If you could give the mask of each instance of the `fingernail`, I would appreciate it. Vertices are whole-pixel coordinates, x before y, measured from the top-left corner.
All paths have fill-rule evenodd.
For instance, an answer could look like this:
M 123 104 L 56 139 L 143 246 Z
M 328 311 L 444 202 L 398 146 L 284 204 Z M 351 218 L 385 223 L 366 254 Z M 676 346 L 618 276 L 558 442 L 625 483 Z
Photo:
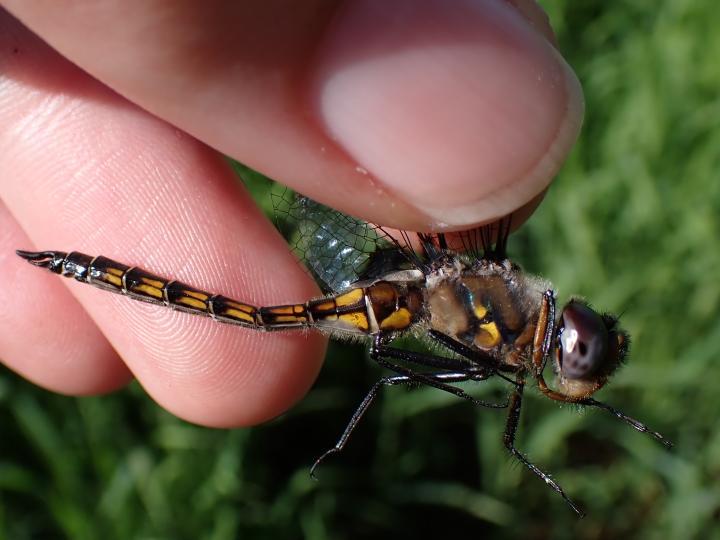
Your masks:
M 355 0 L 347 2 L 332 22 L 320 50 L 312 84 L 314 104 L 327 133 L 372 179 L 428 216 L 435 227 L 456 227 L 484 222 L 513 211 L 546 188 L 577 136 L 582 116 L 582 92 L 574 74 L 543 33 L 534 28 L 525 15 L 504 0 Z

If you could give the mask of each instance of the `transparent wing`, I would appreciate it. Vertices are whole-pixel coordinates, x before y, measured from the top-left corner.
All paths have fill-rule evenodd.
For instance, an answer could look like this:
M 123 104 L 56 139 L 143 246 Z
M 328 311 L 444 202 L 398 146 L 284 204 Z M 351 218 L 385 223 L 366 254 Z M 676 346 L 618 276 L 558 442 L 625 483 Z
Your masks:
M 400 264 L 407 265 L 407 261 L 401 250 L 383 230 L 366 222 L 341 213 L 285 188 L 271 193 L 276 225 L 287 240 L 293 250 L 304 263 L 325 291 L 330 292 L 346 289 L 354 282 L 378 275 L 389 269 L 397 269 Z

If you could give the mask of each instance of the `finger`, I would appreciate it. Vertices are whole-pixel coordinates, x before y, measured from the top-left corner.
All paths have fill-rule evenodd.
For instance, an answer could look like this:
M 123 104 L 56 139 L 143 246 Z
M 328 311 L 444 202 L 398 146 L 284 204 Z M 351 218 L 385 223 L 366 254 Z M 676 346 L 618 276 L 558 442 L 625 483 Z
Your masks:
M 284 242 L 254 206 L 223 159 L 212 150 L 140 110 L 97 83 L 6 18 L 0 21 L 0 96 L 0 156 L 2 160 L 1 196 L 36 248 L 102 254 L 202 288 L 256 304 L 303 300 L 317 292 L 315 287 L 289 253 Z M 168 410 L 188 420 L 211 425 L 233 425 L 253 423 L 277 415 L 300 397 L 314 379 L 325 347 L 317 335 L 263 334 L 140 303 L 68 280 L 64 281 L 147 391 Z M 27 268 L 38 279 L 45 279 L 39 269 Z
M 26 378 L 43 387 L 66 394 L 79 395 L 97 394 L 113 390 L 130 380 L 131 374 L 94 323 L 68 291 L 50 274 L 39 276 L 27 271 L 27 267 L 13 252 L 19 246 L 30 245 L 29 240 L 0 201 L 0 281 L 3 285 L 0 289 L 0 356 L 3 363 Z
M 549 41 L 549 26 L 530 2 L 495 0 L 363 0 L 299 2 L 288 0 L 232 2 L 118 2 L 58 4 L 24 0 L 4 0 L 5 5 L 63 54 L 138 104 L 228 154 L 326 204 L 383 225 L 416 230 L 465 228 L 512 212 L 542 193 L 576 139 L 582 117 L 582 97 L 577 79 Z

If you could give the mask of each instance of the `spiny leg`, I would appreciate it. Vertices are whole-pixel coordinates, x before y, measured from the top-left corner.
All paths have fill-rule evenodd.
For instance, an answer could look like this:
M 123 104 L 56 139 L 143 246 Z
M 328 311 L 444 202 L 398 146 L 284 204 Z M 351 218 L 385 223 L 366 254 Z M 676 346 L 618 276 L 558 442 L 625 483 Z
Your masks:
M 669 449 L 673 448 L 673 443 L 659 433 L 648 428 L 645 424 L 606 404 L 598 401 L 592 398 L 587 398 L 578 402 L 578 404 L 596 407 L 607 411 L 633 428 L 642 433 L 647 433 Z
M 548 475 L 527 459 L 515 446 L 515 438 L 519 422 L 524 384 L 523 378 L 518 378 L 516 388 L 511 396 L 507 421 L 503 439 L 504 445 L 511 454 L 561 496 L 565 501 L 579 517 L 584 517 L 584 513 L 577 504 L 572 501 L 565 493 L 561 486 Z
M 447 335 L 436 330 L 429 330 L 428 335 L 433 339 L 449 350 L 480 365 L 489 370 L 495 370 L 499 367 L 499 362 L 490 356 L 480 351 L 472 349 L 466 345 Z
M 383 386 L 393 386 L 401 384 L 416 384 L 417 381 L 412 377 L 404 375 L 395 375 L 383 377 L 373 385 L 354 412 L 345 429 L 335 445 L 316 459 L 310 470 L 310 476 L 315 479 L 316 477 L 315 472 L 318 466 L 328 457 L 333 454 L 341 452 L 346 445 L 351 435 Z M 469 380 L 471 377 L 465 373 L 453 373 L 443 372 L 441 373 L 426 373 L 425 377 L 444 382 L 461 382 Z
M 387 369 L 408 377 L 417 383 L 433 387 L 447 392 L 469 401 L 478 406 L 493 408 L 506 408 L 508 403 L 496 403 L 488 402 L 475 398 L 461 389 L 445 383 L 431 376 L 433 374 L 425 374 L 390 362 L 384 358 L 391 358 L 397 360 L 445 369 L 453 359 L 428 355 L 382 345 L 381 339 L 378 335 L 374 340 L 370 353 L 371 359 Z M 497 373 L 481 368 L 461 363 L 462 368 L 457 370 L 467 375 L 467 380 L 484 380 Z M 445 365 L 434 365 L 430 362 L 437 362 Z
M 483 380 L 497 374 L 497 363 L 485 362 L 479 365 L 474 362 L 474 354 L 465 354 L 470 349 L 458 351 L 451 347 L 443 340 L 436 338 L 440 344 L 462 357 L 460 358 L 417 352 L 388 346 L 389 339 L 386 335 L 374 335 L 370 353 L 370 357 L 374 360 L 382 356 L 422 366 L 444 370 L 470 373 L 479 380 Z M 429 335 L 435 339 L 435 331 L 430 331 Z M 438 333 L 441 337 L 446 335 Z
M 374 341 L 370 353 L 371 358 L 384 367 L 400 374 L 382 378 L 372 387 L 354 413 L 336 444 L 317 459 L 311 468 L 310 475 L 314 477 L 315 470 L 329 455 L 340 452 L 345 446 L 350 436 L 375 398 L 377 394 L 383 386 L 392 386 L 400 384 L 423 384 L 443 390 L 470 401 L 476 405 L 493 408 L 507 408 L 507 402 L 499 404 L 486 402 L 475 398 L 448 383 L 470 381 L 468 380 L 482 381 L 498 373 L 493 369 L 484 367 L 474 366 L 464 360 L 420 353 L 389 347 L 382 344 L 382 338 L 378 335 Z M 397 365 L 385 360 L 383 356 L 423 366 L 453 371 L 421 373 Z
M 497 360 L 483 352 L 471 349 L 464 344 L 447 335 L 431 329 L 428 333 L 429 336 L 449 350 L 467 359 L 474 364 L 477 364 L 476 369 L 485 370 L 489 373 L 497 376 L 514 385 L 516 380 L 507 377 L 498 371 L 499 363 Z
M 673 443 L 667 439 L 661 434 L 651 429 L 641 422 L 617 409 L 609 405 L 591 398 L 577 399 L 549 389 L 541 377 L 537 377 L 539 389 L 549 398 L 557 401 L 579 405 L 596 407 L 607 411 L 636 430 L 642 433 L 646 433 L 669 449 L 673 448 Z

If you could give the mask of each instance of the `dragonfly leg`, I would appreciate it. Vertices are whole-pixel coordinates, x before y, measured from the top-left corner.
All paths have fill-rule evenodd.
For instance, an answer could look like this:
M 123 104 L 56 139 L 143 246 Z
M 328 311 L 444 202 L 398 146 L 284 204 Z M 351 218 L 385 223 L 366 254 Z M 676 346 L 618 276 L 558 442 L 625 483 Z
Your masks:
M 507 408 L 508 402 L 496 403 L 480 400 L 472 396 L 461 389 L 446 383 L 431 374 L 422 373 L 406 367 L 395 364 L 386 359 L 393 359 L 425 366 L 438 367 L 445 369 L 452 369 L 453 362 L 457 362 L 457 371 L 466 375 L 465 380 L 474 380 L 479 381 L 484 380 L 497 373 L 486 368 L 475 366 L 459 360 L 437 356 L 428 355 L 391 347 L 382 344 L 381 338 L 377 336 L 374 341 L 370 351 L 370 358 L 385 368 L 407 377 L 416 383 L 433 387 L 448 392 L 479 406 L 491 408 Z
M 563 394 L 549 389 L 542 378 L 538 378 L 539 386 L 540 390 L 548 397 L 556 401 L 571 403 L 584 406 L 590 406 L 603 409 L 641 433 L 646 433 L 662 444 L 668 449 L 673 448 L 673 443 L 667 439 L 661 434 L 651 429 L 641 422 L 617 409 L 609 405 L 591 398 L 578 399 L 574 399 Z
M 466 345 L 445 334 L 435 330 L 431 330 L 427 333 L 431 338 L 439 343 L 449 350 L 467 359 L 474 364 L 474 368 L 486 371 L 492 375 L 495 375 L 514 385 L 517 384 L 515 380 L 507 377 L 502 373 L 498 371 L 499 363 L 495 358 L 481 351 L 471 349 Z
M 524 379 L 518 376 L 517 385 L 510 398 L 509 410 L 505 430 L 503 436 L 503 441 L 505 446 L 512 456 L 519 461 L 561 496 L 576 514 L 580 517 L 584 517 L 584 513 L 580 507 L 567 496 L 561 486 L 547 474 L 527 459 L 515 446 L 515 441 L 520 415 L 524 385 Z
M 316 478 L 315 472 L 318 466 L 328 457 L 333 454 L 341 452 L 346 445 L 351 435 L 374 400 L 381 389 L 386 386 L 393 386 L 403 384 L 416 384 L 417 382 L 414 378 L 406 375 L 393 375 L 382 378 L 373 385 L 354 412 L 345 429 L 335 445 L 325 452 L 315 461 L 310 470 L 310 474 L 312 478 Z M 471 376 L 465 373 L 458 373 L 442 372 L 440 373 L 428 373 L 424 374 L 425 377 L 436 381 L 451 382 L 461 382 L 469 380 Z
M 490 370 L 496 370 L 499 364 L 498 361 L 493 358 L 482 351 L 474 350 L 453 338 L 443 333 L 436 330 L 429 330 L 428 335 L 433 339 L 449 350 L 468 359 L 473 362 L 481 365 Z
M 607 411 L 636 430 L 643 433 L 647 433 L 669 449 L 673 448 L 673 443 L 667 439 L 661 434 L 648 428 L 645 424 L 608 405 L 591 398 L 587 398 L 577 402 L 579 405 L 593 406 Z

